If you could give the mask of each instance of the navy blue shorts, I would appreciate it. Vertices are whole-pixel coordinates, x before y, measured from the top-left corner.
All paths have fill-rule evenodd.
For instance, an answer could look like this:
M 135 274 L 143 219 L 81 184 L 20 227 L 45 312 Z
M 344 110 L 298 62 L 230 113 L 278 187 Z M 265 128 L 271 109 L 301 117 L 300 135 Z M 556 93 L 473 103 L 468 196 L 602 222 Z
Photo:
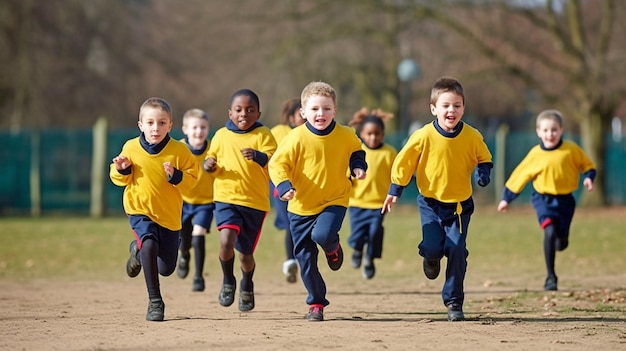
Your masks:
M 132 229 L 137 240 L 138 247 L 141 251 L 141 248 L 143 241 L 150 237 L 157 241 L 159 250 L 157 256 L 169 267 L 175 267 L 178 253 L 179 241 L 179 231 L 172 231 L 159 225 L 145 215 L 129 215 L 129 221 Z
M 182 214 L 182 223 L 186 223 L 190 218 L 192 224 L 201 226 L 209 231 L 212 220 L 213 220 L 215 205 L 214 203 L 206 204 L 193 204 L 183 203 Z
M 574 213 L 575 212 L 576 202 L 572 194 L 558 195 L 540 194 L 534 191 L 531 196 L 531 201 L 536 211 L 538 222 L 543 229 L 547 224 L 555 222 L 555 226 L 560 236 L 569 235 L 570 226 L 572 222 Z
M 261 234 L 263 223 L 266 216 L 267 212 L 243 206 L 219 202 L 215 202 L 215 218 L 218 231 L 225 228 L 235 230 L 237 234 L 235 245 L 236 250 L 243 254 L 253 254 Z

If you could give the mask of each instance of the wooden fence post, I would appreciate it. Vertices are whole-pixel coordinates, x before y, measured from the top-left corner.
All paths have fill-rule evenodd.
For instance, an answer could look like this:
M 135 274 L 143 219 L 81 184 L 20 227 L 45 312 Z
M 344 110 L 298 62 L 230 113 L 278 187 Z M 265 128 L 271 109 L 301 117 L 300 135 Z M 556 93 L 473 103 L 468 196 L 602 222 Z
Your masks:
M 495 175 L 494 180 L 495 192 L 494 190 L 495 198 L 495 204 L 499 203 L 501 196 L 501 189 L 503 189 L 506 179 L 506 166 L 505 162 L 507 149 L 506 146 L 506 142 L 509 131 L 509 124 L 501 124 L 498 128 L 496 132 L 496 158 L 494 163 L 494 167 Z
M 108 172 L 106 168 L 107 132 L 108 131 L 106 118 L 100 117 L 93 126 L 93 148 L 91 174 L 91 185 L 90 208 L 90 213 L 91 217 L 100 217 L 104 216 L 106 203 L 105 198 L 105 184 L 104 179 Z
M 31 150 L 30 165 L 29 178 L 30 194 L 31 216 L 36 217 L 40 217 L 42 213 L 41 200 L 41 150 L 40 143 L 41 135 L 39 130 L 33 130 L 31 134 Z

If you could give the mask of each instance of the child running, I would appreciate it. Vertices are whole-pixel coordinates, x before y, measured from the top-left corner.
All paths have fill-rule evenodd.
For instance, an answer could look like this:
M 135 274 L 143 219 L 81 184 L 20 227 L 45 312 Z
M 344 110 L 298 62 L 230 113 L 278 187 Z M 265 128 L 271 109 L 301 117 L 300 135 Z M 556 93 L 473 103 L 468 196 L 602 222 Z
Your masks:
M 199 169 L 199 165 L 185 144 L 170 138 L 169 134 L 173 124 L 171 107 L 164 99 L 153 97 L 146 100 L 140 107 L 138 126 L 141 132 L 140 136 L 127 141 L 110 166 L 110 179 L 116 185 L 124 187 L 123 204 L 135 237 L 130 246 L 130 256 L 126 265 L 126 270 L 129 277 L 137 277 L 143 265 L 149 300 L 146 318 L 149 321 L 164 321 L 165 304 L 162 299 L 158 274 L 168 276 L 175 272 L 179 242 L 179 232 L 181 228 L 182 197 L 181 192 L 190 190 L 196 185 Z
M 335 272 L 341 267 L 343 260 L 343 252 L 340 243 L 339 232 L 348 206 L 351 184 L 345 172 L 350 168 L 353 178 L 364 179 L 366 175 L 367 165 L 360 141 L 352 128 L 340 125 L 335 121 L 336 111 L 336 94 L 332 86 L 323 82 L 312 82 L 305 87 L 301 94 L 302 109 L 300 114 L 307 120 L 304 125 L 294 128 L 281 142 L 269 165 L 269 170 L 272 182 L 276 185 L 281 200 L 288 201 L 288 214 L 294 245 L 295 255 L 301 270 L 301 278 L 308 292 L 306 302 L 309 306 L 309 311 L 305 317 L 308 321 L 323 321 L 323 308 L 330 303 L 326 298 L 326 286 L 318 268 L 318 244 L 324 250 L 329 268 Z
M 223 274 L 223 283 L 217 299 L 224 308 L 233 304 L 236 287 L 234 271 L 235 248 L 239 253 L 239 260 L 241 265 L 242 277 L 240 284 L 239 311 L 251 311 L 255 306 L 253 276 L 256 265 L 253 254 L 261 234 L 263 222 L 270 207 L 269 192 L 269 178 L 267 170 L 268 161 L 276 149 L 276 142 L 269 129 L 258 121 L 261 115 L 259 98 L 251 89 L 241 89 L 231 96 L 226 126 L 218 130 L 213 137 L 206 159 L 203 166 L 206 171 L 214 174 L 214 194 L 216 226 L 220 233 L 220 241 L 219 258 Z
M 385 134 L 385 121 L 394 116 L 379 109 L 369 112 L 365 107 L 355 113 L 349 125 L 354 128 L 362 143 L 362 148 L 366 154 L 366 161 L 369 167 L 368 177 L 363 180 L 353 180 L 349 206 L 349 215 L 351 227 L 351 233 L 348 239 L 348 243 L 353 249 L 351 264 L 353 268 L 358 269 L 363 264 L 362 274 L 365 279 L 372 279 L 376 273 L 374 259 L 380 259 L 382 255 L 384 232 L 383 222 L 384 216 L 381 212 L 381 205 L 384 201 L 390 184 L 391 167 L 397 153 L 394 147 L 384 142 Z
M 544 255 L 547 272 L 547 276 L 544 285 L 544 290 L 553 291 L 558 289 L 558 280 L 555 270 L 555 261 L 556 251 L 564 251 L 569 245 L 569 232 L 576 205 L 575 199 L 571 193 L 578 189 L 581 172 L 584 178 L 583 185 L 589 191 L 593 191 L 596 173 L 595 165 L 580 147 L 573 142 L 562 139 L 563 131 L 563 116 L 558 110 L 545 110 L 538 115 L 536 121 L 536 132 L 540 140 L 540 144 L 533 147 L 513 171 L 506 183 L 503 190 L 502 199 L 496 209 L 501 212 L 506 212 L 508 206 L 521 192 L 528 182 L 532 182 L 533 190 L 531 198 L 540 226 L 544 232 Z
M 201 292 L 205 290 L 205 281 L 203 275 L 206 251 L 205 238 L 209 232 L 215 206 L 213 202 L 213 186 L 214 178 L 212 173 L 200 172 L 197 185 L 188 191 L 183 192 L 183 201 L 182 224 L 180 246 L 180 253 L 177 268 L 177 275 L 182 279 L 186 278 L 189 272 L 190 250 L 193 246 L 195 272 L 192 284 L 192 291 Z M 185 136 L 183 140 L 189 148 L 199 164 L 203 163 L 210 144 L 207 139 L 209 132 L 209 117 L 202 109 L 190 109 L 184 114 L 182 129 Z
M 440 272 L 440 261 L 443 256 L 447 257 L 446 279 L 442 291 L 442 300 L 448 311 L 448 321 L 463 321 L 464 283 L 467 266 L 468 251 L 466 245 L 469 224 L 474 208 L 472 196 L 472 176 L 476 168 L 478 185 L 484 187 L 489 184 L 492 165 L 492 158 L 480 132 L 461 120 L 464 114 L 465 98 L 463 87 L 458 80 L 450 77 L 442 77 L 435 82 L 431 90 L 430 110 L 437 119 L 414 132 L 398 154 L 393 164 L 390 189 L 383 205 L 382 214 L 389 211 L 415 173 L 419 194 L 417 199 L 422 229 L 422 240 L 418 246 L 420 255 L 424 258 L 423 267 L 426 278 L 436 279 Z
M 276 215 L 274 224 L 277 229 L 281 230 L 285 230 L 285 239 L 286 259 L 283 263 L 283 272 L 288 282 L 295 283 L 297 279 L 298 267 L 297 262 L 295 259 L 293 241 L 289 227 L 289 221 L 287 215 L 287 202 L 280 200 L 274 185 L 270 183 L 271 192 Z M 279 124 L 273 127 L 271 131 L 277 142 L 279 144 L 285 136 L 294 128 L 304 123 L 305 119 L 300 116 L 301 103 L 299 98 L 294 98 L 284 102 Z

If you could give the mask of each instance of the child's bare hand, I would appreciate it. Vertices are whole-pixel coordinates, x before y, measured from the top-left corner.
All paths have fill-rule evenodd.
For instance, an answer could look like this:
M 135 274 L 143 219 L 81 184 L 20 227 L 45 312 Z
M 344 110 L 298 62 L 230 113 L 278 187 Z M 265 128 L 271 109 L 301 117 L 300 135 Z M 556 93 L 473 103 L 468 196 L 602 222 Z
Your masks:
M 174 168 L 171 164 L 170 162 L 164 162 L 163 164 L 164 170 L 168 177 L 169 178 L 171 178 L 172 177 L 174 172 Z
M 355 178 L 361 180 L 365 178 L 366 177 L 366 173 L 363 169 L 357 168 L 356 167 L 353 171 L 354 175 L 355 173 Z
M 217 160 L 215 158 L 211 157 L 210 157 L 206 159 L 203 164 L 203 168 L 208 172 L 214 172 L 217 164 Z
M 381 210 L 381 214 L 385 214 L 387 212 L 391 212 L 392 204 L 397 202 L 397 196 L 389 195 L 387 195 L 385 200 L 384 201 L 383 206 Z
M 500 212 L 506 212 L 508 208 L 508 202 L 504 200 L 501 200 L 498 205 L 497 207 L 497 211 Z
M 120 155 L 112 159 L 115 166 L 118 171 L 126 169 L 132 165 L 132 163 L 126 156 Z
M 589 192 L 592 192 L 594 189 L 594 184 L 591 178 L 585 178 L 583 182 L 583 184 Z
M 244 148 L 240 150 L 242 154 L 247 160 L 251 160 L 253 159 L 255 154 L 255 150 L 251 148 Z
M 295 197 L 295 193 L 296 193 L 295 189 L 291 189 L 288 191 L 280 197 L 280 200 L 285 201 L 287 201 L 291 200 Z

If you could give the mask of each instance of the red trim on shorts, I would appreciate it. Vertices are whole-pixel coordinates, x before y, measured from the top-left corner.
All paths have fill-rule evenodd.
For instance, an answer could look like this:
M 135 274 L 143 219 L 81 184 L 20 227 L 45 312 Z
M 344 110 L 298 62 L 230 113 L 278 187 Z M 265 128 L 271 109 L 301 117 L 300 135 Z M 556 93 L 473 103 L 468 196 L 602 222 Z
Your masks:
M 544 220 L 540 225 L 542 229 L 545 229 L 548 225 L 552 224 L 552 219 L 550 218 L 548 218 Z
M 132 231 L 137 243 L 137 246 L 138 250 L 141 250 L 142 246 L 142 241 L 139 236 L 136 232 L 137 231 L 133 230 Z
M 269 212 L 265 212 L 263 220 L 259 229 L 259 232 L 257 232 L 254 244 L 253 243 L 252 252 L 254 253 L 256 249 L 258 242 L 259 242 L 262 231 L 263 225 L 264 222 L 268 213 Z
M 226 225 L 222 225 L 216 228 L 219 230 L 224 229 L 232 229 L 236 231 L 237 233 L 235 234 L 239 235 L 240 231 L 241 230 L 239 226 L 232 224 L 224 224 Z

